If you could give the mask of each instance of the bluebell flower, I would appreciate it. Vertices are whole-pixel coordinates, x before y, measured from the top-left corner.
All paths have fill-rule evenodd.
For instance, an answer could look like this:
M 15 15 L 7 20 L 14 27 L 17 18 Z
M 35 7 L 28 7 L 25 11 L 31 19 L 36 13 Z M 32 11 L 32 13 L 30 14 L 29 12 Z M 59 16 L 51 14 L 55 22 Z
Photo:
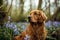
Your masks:
M 19 34 L 19 32 L 17 26 L 15 24 L 8 21 L 9 22 L 5 23 L 5 26 L 8 28 L 13 29 L 15 34 Z
M 54 21 L 53 24 L 54 26 L 58 27 L 60 24 L 60 22 Z
M 50 27 L 54 26 L 57 27 L 60 25 L 60 22 L 55 21 L 51 22 L 53 21 L 49 21 L 45 23 L 45 26 Z
M 51 23 L 53 22 L 49 21 L 45 23 L 46 28 L 47 27 L 51 27 Z

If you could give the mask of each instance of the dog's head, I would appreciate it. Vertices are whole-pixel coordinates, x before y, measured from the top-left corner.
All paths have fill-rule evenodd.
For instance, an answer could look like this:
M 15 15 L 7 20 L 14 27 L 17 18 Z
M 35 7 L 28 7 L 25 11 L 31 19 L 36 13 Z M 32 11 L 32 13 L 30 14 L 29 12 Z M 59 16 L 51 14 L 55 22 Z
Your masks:
M 29 22 L 44 22 L 47 18 L 45 14 L 44 15 L 43 11 L 39 10 L 33 10 L 32 12 L 31 10 L 29 17 L 28 15 Z

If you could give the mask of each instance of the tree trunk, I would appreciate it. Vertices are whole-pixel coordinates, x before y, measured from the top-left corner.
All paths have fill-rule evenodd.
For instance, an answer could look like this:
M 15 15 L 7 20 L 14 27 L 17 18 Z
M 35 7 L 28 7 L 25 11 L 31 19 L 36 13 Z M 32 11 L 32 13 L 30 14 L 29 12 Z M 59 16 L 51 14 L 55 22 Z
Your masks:
M 13 0 L 11 0 L 11 3 L 9 9 L 7 11 L 8 13 L 11 12 L 11 11 Z
M 22 0 L 20 0 L 20 14 L 23 14 L 24 8 L 24 1 Z
M 2 8 L 1 7 L 3 3 L 3 0 L 0 0 L 0 11 L 2 11 Z
M 50 15 L 50 0 L 48 1 L 49 3 L 49 17 Z
M 16 5 L 15 3 L 16 9 L 15 8 L 16 12 L 17 13 L 18 13 L 17 10 L 17 0 L 15 1 Z
M 38 6 L 38 10 L 40 10 L 42 5 L 42 0 L 39 0 Z
M 32 0 L 30 0 L 30 12 L 32 9 Z
M 3 0 L 0 0 L 0 7 L 3 3 Z
M 57 0 L 55 0 L 55 5 L 57 8 Z
M 49 19 L 47 20 L 50 20 L 51 15 L 50 12 L 51 14 L 50 9 L 51 5 L 50 4 L 50 0 L 48 0 L 49 4 Z
M 59 20 L 60 22 L 60 16 L 58 16 L 60 12 L 60 7 L 57 7 L 57 9 L 54 13 L 52 17 L 51 16 L 52 21 L 58 21 Z
M 8 5 L 8 0 L 4 0 L 6 1 L 6 8 Z
M 45 1 L 45 7 L 46 9 L 44 10 L 48 10 L 47 9 L 46 6 L 47 8 L 47 4 L 46 0 Z

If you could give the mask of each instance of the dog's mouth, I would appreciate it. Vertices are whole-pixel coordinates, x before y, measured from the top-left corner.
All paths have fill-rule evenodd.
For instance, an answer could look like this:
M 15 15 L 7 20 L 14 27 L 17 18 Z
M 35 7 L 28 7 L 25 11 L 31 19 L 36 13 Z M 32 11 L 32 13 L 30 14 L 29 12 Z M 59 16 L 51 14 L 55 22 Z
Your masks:
M 40 26 L 44 23 L 42 22 L 31 22 L 29 23 L 33 26 L 38 26 L 36 25 Z
M 34 22 L 30 20 L 32 19 L 28 19 L 28 20 L 30 23 L 31 24 L 36 25 L 40 25 L 44 23 L 40 21 Z

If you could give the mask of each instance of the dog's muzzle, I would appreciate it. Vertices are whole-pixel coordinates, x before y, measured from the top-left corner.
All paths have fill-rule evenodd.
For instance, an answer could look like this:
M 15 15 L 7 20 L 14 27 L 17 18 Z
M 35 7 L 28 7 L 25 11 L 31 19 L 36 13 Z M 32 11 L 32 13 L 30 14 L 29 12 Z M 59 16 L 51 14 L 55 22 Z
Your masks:
M 28 20 L 30 23 L 31 17 L 31 16 L 28 16 Z

